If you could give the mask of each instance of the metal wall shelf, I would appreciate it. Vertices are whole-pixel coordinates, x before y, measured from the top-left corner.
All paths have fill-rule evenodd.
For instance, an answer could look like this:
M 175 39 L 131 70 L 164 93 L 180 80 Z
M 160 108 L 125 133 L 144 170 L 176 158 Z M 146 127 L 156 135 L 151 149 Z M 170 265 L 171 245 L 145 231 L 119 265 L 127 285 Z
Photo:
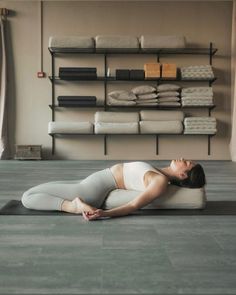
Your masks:
M 153 133 L 139 133 L 133 134 L 135 133 L 119 134 L 115 133 L 111 134 L 104 134 L 84 133 L 49 133 L 49 134 L 55 141 L 55 137 L 69 137 L 88 136 L 103 136 L 104 142 L 104 155 L 107 155 L 107 137 L 110 136 L 155 136 L 156 138 L 156 155 L 160 154 L 159 153 L 159 137 L 162 136 L 170 136 L 168 135 L 175 136 L 207 136 L 208 140 L 208 145 L 207 150 L 209 156 L 211 151 L 210 149 L 210 145 L 209 142 L 211 138 L 212 137 L 216 135 L 214 134 L 200 134 L 202 133 L 194 134 L 186 134 L 182 133 L 178 134 L 170 133 L 163 133 L 159 134 Z
M 55 75 L 55 58 L 60 55 L 75 54 L 101 54 L 104 58 L 104 73 L 107 74 L 107 57 L 117 54 L 125 55 L 130 54 L 144 54 L 148 55 L 152 54 L 156 55 L 157 62 L 160 62 L 160 57 L 163 55 L 182 55 L 186 54 L 197 55 L 204 55 L 209 56 L 209 64 L 212 65 L 212 60 L 218 49 L 213 47 L 213 43 L 210 43 L 208 48 L 169 48 L 155 49 L 157 48 L 142 50 L 144 49 L 110 49 L 106 48 L 100 49 L 82 49 L 74 48 L 76 49 L 66 48 L 48 48 L 52 58 L 51 61 L 51 76 L 49 76 L 52 86 L 52 102 L 49 106 L 52 111 L 52 121 L 55 121 L 55 111 L 62 108 L 73 109 L 80 109 L 78 108 L 86 109 L 91 108 L 89 109 L 103 108 L 104 110 L 121 109 L 125 110 L 136 109 L 161 109 L 165 110 L 170 109 L 186 109 L 195 108 L 208 109 L 208 115 L 211 116 L 211 110 L 215 108 L 215 105 L 209 106 L 196 106 L 166 107 L 130 106 L 111 106 L 107 105 L 107 83 L 129 82 L 154 82 L 158 83 L 163 82 L 179 82 L 184 83 L 195 82 L 208 83 L 210 87 L 217 79 L 217 77 L 210 79 L 183 79 L 178 75 L 176 79 L 155 78 L 155 79 L 117 80 L 116 77 L 97 77 L 97 79 L 90 80 L 86 79 L 74 80 L 69 80 L 61 79 Z M 104 82 L 104 106 L 59 106 L 55 104 L 55 84 L 62 82 Z M 107 155 L 107 138 L 108 134 L 63 134 L 57 133 L 59 134 L 50 134 L 52 137 L 52 154 L 55 154 L 55 137 L 60 136 L 70 136 L 93 135 L 99 136 L 100 135 L 104 136 L 104 154 Z M 210 155 L 210 138 L 214 135 L 204 134 L 121 134 L 124 135 L 149 135 L 156 136 L 156 154 L 158 154 L 158 150 L 159 136 L 164 135 L 164 136 L 169 135 L 197 135 L 195 136 L 203 135 L 208 137 L 208 155 Z M 111 134 L 115 136 L 119 134 Z

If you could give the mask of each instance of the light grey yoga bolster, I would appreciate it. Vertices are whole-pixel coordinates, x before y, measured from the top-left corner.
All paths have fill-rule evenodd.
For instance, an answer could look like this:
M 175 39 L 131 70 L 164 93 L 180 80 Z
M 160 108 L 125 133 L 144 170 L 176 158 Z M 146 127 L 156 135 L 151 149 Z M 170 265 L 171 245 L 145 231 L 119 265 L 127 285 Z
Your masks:
M 206 204 L 206 194 L 204 188 L 196 188 L 192 189 L 188 188 L 180 187 L 173 185 L 168 185 L 166 192 L 152 202 L 148 205 L 141 209 L 203 209 Z M 103 206 L 104 209 L 111 209 L 123 205 L 137 197 L 141 193 L 138 191 L 117 189 L 110 192 Z

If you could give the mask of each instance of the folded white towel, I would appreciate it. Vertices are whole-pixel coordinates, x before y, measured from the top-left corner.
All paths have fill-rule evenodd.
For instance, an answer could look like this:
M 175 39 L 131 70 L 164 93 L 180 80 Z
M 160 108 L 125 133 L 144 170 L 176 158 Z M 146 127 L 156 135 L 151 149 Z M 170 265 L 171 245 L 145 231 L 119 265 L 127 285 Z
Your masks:
M 148 102 L 150 103 L 143 102 L 136 105 L 141 106 L 156 106 L 159 104 L 156 102 L 151 102 L 153 103 Z

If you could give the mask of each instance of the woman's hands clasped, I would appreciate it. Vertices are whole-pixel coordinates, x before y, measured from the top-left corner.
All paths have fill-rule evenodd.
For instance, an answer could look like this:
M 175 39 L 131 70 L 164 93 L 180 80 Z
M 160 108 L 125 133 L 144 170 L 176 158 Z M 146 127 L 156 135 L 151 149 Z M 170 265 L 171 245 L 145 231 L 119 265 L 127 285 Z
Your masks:
M 100 209 L 97 209 L 92 212 L 90 211 L 91 212 L 87 211 L 83 211 L 82 214 L 84 218 L 84 219 L 88 221 L 97 219 L 104 216 L 104 210 Z

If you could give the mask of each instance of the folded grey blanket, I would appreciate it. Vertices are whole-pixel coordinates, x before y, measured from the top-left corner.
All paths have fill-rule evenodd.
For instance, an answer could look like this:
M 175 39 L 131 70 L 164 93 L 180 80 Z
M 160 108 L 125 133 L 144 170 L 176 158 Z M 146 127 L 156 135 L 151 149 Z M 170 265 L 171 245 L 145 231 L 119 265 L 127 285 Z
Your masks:
M 207 102 L 182 102 L 182 106 L 213 106 L 213 103 Z
M 191 100 L 196 99 L 204 99 L 208 100 L 206 99 L 211 99 L 212 101 L 213 97 L 212 95 L 197 95 L 193 94 L 189 95 L 185 94 L 186 95 L 182 95 L 181 98 L 184 99 L 190 99 L 188 100 L 193 99 Z
M 157 106 L 158 104 L 158 102 L 154 102 L 150 103 L 149 101 L 149 103 L 145 102 L 143 102 L 136 105 L 141 106 Z
M 150 93 L 146 94 L 143 94 L 137 95 L 137 98 L 143 100 L 145 100 L 157 98 L 157 93 Z
M 133 92 L 124 90 L 114 90 L 116 91 L 109 92 L 108 95 L 109 97 L 119 100 L 125 100 L 129 101 L 136 100 L 137 97 L 136 96 Z
M 213 88 L 211 87 L 205 87 L 201 86 L 203 87 L 190 87 L 182 88 L 181 92 L 183 96 L 183 94 L 192 95 L 190 94 L 199 95 L 197 94 L 202 95 L 213 95 Z
M 120 123 L 108 123 L 98 122 L 94 124 L 95 130 L 95 134 L 135 134 L 139 133 L 139 126 L 138 122 Z
M 182 111 L 170 110 L 143 110 L 141 111 L 140 112 L 140 117 L 142 121 L 165 121 L 176 120 L 183 121 L 184 117 L 184 113 Z
M 137 112 L 116 112 L 100 111 L 96 111 L 94 119 L 95 119 L 95 123 L 101 122 L 106 123 L 123 123 L 138 122 L 139 120 L 139 113 Z
M 49 48 L 76 48 L 87 49 L 91 49 L 95 48 L 95 43 L 94 38 L 93 38 L 86 36 L 51 36 L 49 39 Z
M 158 98 L 158 102 L 177 102 L 181 99 L 178 97 L 160 97 L 162 98 Z
M 200 122 L 198 123 L 205 122 L 216 122 L 216 118 L 212 117 L 206 117 L 200 116 L 202 117 L 186 117 L 184 120 L 185 123 L 190 122 Z
M 137 105 L 140 104 L 146 103 L 144 104 L 149 103 L 157 103 L 157 99 L 153 99 L 145 100 L 147 99 L 141 100 L 142 99 L 137 99 L 136 101 Z
M 136 105 L 136 101 L 132 100 L 124 100 L 112 98 L 111 96 L 108 96 L 107 103 L 108 105 L 113 106 L 111 105 L 116 106 L 132 106 Z
M 152 86 L 148 85 L 142 85 L 135 87 L 130 90 L 136 95 L 140 95 L 147 94 L 155 93 L 156 92 L 156 88 Z
M 146 35 L 142 35 L 140 38 L 140 42 L 141 46 L 142 49 L 161 48 L 185 48 L 186 46 L 185 37 L 183 36 L 171 36 L 165 35 L 167 36 Z
M 154 134 L 161 134 L 165 133 L 174 134 L 181 134 L 183 130 L 183 126 L 182 122 L 178 120 L 174 121 L 170 121 L 140 121 L 140 132 L 143 134 L 153 133 Z
M 175 91 L 164 91 L 166 92 L 162 92 L 158 93 L 158 98 L 161 97 L 159 98 L 166 97 L 175 97 L 173 96 L 178 97 L 180 95 L 179 92 Z
M 186 130 L 185 129 L 184 134 L 207 134 L 211 135 L 216 134 L 217 130 L 218 129 L 211 129 L 207 130 L 203 129 L 205 130 Z
M 95 37 L 96 47 L 96 48 L 101 49 L 139 49 L 139 43 L 138 38 L 133 36 L 115 35 L 99 35 Z
M 180 89 L 181 87 L 179 85 L 173 84 L 162 84 L 157 86 L 157 91 L 159 92 L 172 91 L 176 91 Z
M 172 101 L 173 102 L 169 101 L 171 102 L 158 102 L 158 105 L 161 106 L 180 106 L 181 105 L 180 102 L 176 102 Z

